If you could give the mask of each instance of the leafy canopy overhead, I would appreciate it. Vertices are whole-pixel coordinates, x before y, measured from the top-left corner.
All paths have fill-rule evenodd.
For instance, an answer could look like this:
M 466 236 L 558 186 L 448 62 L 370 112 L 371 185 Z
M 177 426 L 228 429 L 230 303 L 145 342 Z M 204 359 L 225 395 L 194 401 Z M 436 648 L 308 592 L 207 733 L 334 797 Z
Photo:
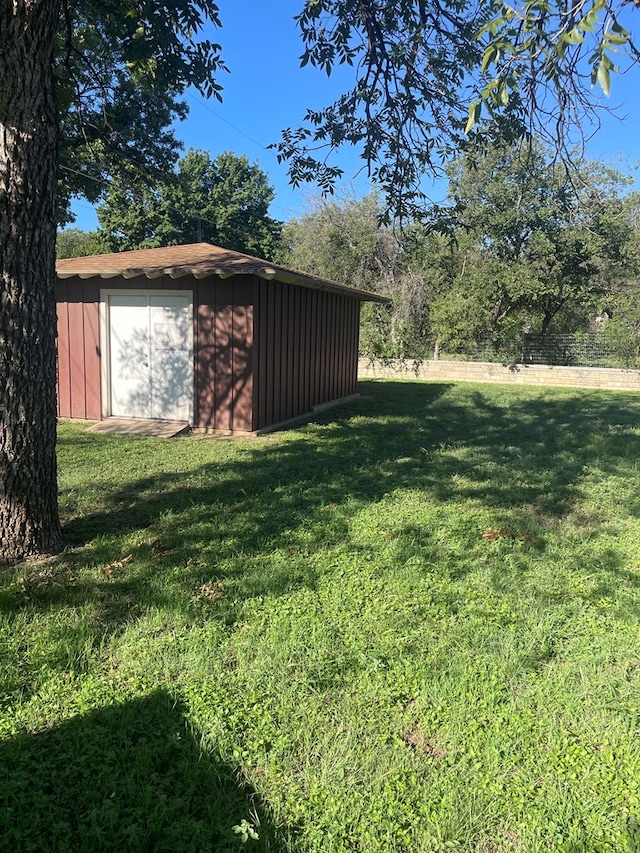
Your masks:
M 61 16 L 56 41 L 56 79 L 61 128 L 59 163 L 59 221 L 69 221 L 68 209 L 73 195 L 83 195 L 95 202 L 103 192 L 106 180 L 126 166 L 136 168 L 140 173 L 152 176 L 170 171 L 176 162 L 180 145 L 170 127 L 172 122 L 186 116 L 186 108 L 179 96 L 190 86 L 195 86 L 206 96 L 220 97 L 221 86 L 217 81 L 217 73 L 225 69 L 218 44 L 198 36 L 206 20 L 220 27 L 217 4 L 209 0 L 83 0 L 74 4 L 66 0 L 61 7 Z
M 569 158 L 571 128 L 597 116 L 599 90 L 609 93 L 611 71 L 624 67 L 615 54 L 619 53 L 628 66 L 640 58 L 629 31 L 621 23 L 620 14 L 627 3 L 602 0 L 526 0 L 513 5 L 497 0 L 444 0 L 438 3 L 408 0 L 307 0 L 297 19 L 304 46 L 300 64 L 317 66 L 328 74 L 338 65 L 351 65 L 354 70 L 353 87 L 325 109 L 308 111 L 302 127 L 286 129 L 277 147 L 280 159 L 289 161 L 292 183 L 315 180 L 330 193 L 342 171 L 331 163 L 330 154 L 345 142 L 359 146 L 364 165 L 374 183 L 386 194 L 390 216 L 408 216 L 420 211 L 424 197 L 423 177 L 439 175 L 444 162 L 480 138 L 489 143 L 539 135 Z M 486 122 L 479 128 L 481 114 Z

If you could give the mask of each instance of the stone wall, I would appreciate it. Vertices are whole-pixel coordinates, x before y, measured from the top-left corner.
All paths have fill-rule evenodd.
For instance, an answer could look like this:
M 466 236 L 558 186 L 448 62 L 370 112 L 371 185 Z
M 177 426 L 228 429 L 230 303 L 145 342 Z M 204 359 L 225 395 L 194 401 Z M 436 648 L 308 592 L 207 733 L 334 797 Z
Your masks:
M 372 361 L 368 359 L 359 359 L 358 378 L 418 379 L 436 381 L 460 381 L 522 384 L 540 386 L 558 386 L 608 390 L 640 391 L 640 371 L 612 368 L 599 368 L 469 362 L 442 360 L 431 360 L 419 361 L 398 359 L 381 361 Z

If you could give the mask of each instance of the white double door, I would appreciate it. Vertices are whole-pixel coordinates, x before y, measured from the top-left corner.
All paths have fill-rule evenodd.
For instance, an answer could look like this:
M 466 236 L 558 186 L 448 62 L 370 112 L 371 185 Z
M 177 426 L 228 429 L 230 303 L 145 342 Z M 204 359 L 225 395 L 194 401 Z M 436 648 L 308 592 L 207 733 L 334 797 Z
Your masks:
M 193 315 L 191 293 L 168 293 L 159 291 L 145 293 L 113 292 L 103 295 L 108 320 L 109 360 L 108 394 L 111 416 L 176 420 L 192 422 L 193 406 Z

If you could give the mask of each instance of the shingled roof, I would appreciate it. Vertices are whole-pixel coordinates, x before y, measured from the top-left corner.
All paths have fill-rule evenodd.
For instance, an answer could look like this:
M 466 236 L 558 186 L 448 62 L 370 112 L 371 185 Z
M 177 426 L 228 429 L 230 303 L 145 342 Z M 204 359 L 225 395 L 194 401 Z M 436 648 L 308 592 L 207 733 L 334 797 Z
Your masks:
M 56 264 L 57 276 L 62 279 L 76 277 L 84 279 L 95 278 L 108 279 L 120 276 L 128 279 L 141 276 L 152 279 L 167 275 L 174 279 L 192 276 L 199 279 L 215 275 L 223 279 L 237 275 L 255 275 L 265 279 L 322 290 L 352 295 L 363 301 L 389 302 L 387 298 L 373 293 L 284 267 L 255 257 L 202 242 L 193 244 L 130 251 L 58 260 Z

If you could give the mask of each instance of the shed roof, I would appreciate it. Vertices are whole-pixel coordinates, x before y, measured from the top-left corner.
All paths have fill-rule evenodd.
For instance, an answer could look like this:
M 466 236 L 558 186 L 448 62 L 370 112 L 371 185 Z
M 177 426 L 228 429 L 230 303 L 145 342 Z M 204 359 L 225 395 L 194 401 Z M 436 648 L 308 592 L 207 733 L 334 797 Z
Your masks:
M 350 287 L 309 274 L 290 269 L 255 257 L 202 242 L 191 244 L 149 249 L 145 249 L 57 260 L 56 269 L 59 278 L 79 277 L 83 279 L 94 278 L 110 279 L 119 276 L 126 278 L 142 276 L 152 279 L 167 275 L 175 279 L 191 276 L 199 279 L 214 275 L 224 279 L 236 275 L 255 275 L 263 278 L 306 287 L 351 295 L 363 301 L 389 302 L 387 298 L 361 289 Z

